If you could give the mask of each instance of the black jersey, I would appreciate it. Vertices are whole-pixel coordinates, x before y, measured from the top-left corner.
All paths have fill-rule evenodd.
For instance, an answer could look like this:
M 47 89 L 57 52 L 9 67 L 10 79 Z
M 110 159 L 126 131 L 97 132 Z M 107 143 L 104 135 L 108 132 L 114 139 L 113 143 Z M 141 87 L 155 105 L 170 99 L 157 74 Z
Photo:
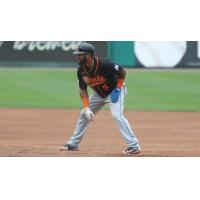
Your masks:
M 88 84 L 93 90 L 94 90 L 103 98 L 104 98 L 109 95 L 116 86 L 117 85 L 117 81 L 120 75 L 122 75 L 123 71 L 123 67 L 110 61 L 109 59 L 103 59 L 96 57 L 94 59 L 94 64 L 92 68 L 88 69 L 84 65 L 80 65 L 78 69 L 77 74 L 79 82 L 79 87 L 82 89 L 86 89 Z

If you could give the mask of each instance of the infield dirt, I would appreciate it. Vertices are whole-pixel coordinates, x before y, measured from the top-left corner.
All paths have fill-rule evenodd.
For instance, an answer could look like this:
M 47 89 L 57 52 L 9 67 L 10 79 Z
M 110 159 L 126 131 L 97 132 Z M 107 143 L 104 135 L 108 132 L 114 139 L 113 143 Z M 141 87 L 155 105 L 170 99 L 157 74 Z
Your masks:
M 106 156 L 123 156 L 122 151 L 126 146 L 119 132 L 117 127 L 110 114 L 110 111 L 106 110 L 100 111 L 88 128 L 87 132 L 80 145 L 80 150 L 76 152 L 71 152 L 59 151 L 59 147 L 63 146 L 73 132 L 79 115 L 80 110 L 54 109 L 0 109 L 0 156 L 26 156 L 30 157 L 35 156 L 39 157 L 46 156 L 44 157 L 67 156 L 74 157 L 78 156 L 82 157 L 99 156 L 105 157 Z M 125 115 L 128 119 L 141 144 L 142 153 L 132 156 L 196 156 L 200 156 L 200 125 L 199 121 L 200 117 L 200 113 L 180 112 L 144 112 L 126 111 Z

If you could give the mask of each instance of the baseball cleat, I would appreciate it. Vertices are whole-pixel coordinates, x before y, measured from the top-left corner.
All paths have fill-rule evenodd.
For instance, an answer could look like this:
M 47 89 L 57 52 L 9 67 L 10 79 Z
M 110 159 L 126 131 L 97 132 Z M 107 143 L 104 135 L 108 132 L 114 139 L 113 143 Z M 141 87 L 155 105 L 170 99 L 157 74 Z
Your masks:
M 137 154 L 141 152 L 140 148 L 138 147 L 129 147 L 122 152 L 125 154 Z
M 59 149 L 62 151 L 78 151 L 78 146 L 73 146 L 69 144 L 67 144 Z

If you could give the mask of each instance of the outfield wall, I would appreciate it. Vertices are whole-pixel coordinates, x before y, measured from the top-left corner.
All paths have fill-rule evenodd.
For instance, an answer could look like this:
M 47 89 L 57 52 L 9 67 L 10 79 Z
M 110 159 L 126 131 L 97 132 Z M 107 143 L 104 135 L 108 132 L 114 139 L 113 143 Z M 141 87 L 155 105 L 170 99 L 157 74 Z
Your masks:
M 72 54 L 76 47 L 82 42 L 78 41 L 15 41 L 5 42 L 1 41 L 0 44 L 0 66 L 51 66 L 55 67 L 57 66 L 70 67 L 74 67 L 77 65 L 76 61 L 76 56 Z M 90 41 L 96 48 L 96 52 L 99 56 L 103 57 L 107 57 L 108 52 L 107 51 L 107 42 L 100 42 Z
M 115 62 L 127 67 L 136 68 L 134 67 L 147 68 L 182 68 L 180 67 L 189 68 L 200 68 L 200 42 L 194 41 L 174 41 L 160 42 L 124 41 L 93 41 L 91 42 L 95 47 L 96 54 L 101 57 L 106 57 L 110 58 Z M 77 66 L 76 57 L 72 53 L 77 46 L 82 42 L 78 41 L 12 41 L 8 42 L 0 41 L 0 66 L 15 66 L 19 67 L 28 66 L 40 67 L 38 66 L 57 67 L 73 67 Z

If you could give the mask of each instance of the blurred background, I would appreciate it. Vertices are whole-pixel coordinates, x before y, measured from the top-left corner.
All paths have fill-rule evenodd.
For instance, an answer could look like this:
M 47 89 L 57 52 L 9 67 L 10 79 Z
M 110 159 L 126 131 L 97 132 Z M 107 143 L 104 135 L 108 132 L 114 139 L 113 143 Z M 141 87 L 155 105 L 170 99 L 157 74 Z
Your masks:
M 95 46 L 96 54 L 101 57 L 107 57 L 120 64 L 126 67 L 135 68 L 139 67 L 152 68 L 176 68 L 180 67 L 187 68 L 200 68 L 200 42 L 196 41 L 186 41 L 148 42 L 136 41 L 138 42 L 130 41 L 88 41 Z M 0 41 L 0 66 L 15 66 L 19 67 L 28 66 L 32 66 L 65 67 L 72 67 L 76 66 L 76 57 L 72 55 L 72 51 L 82 42 L 80 41 L 12 41 Z
M 200 42 L 196 41 L 158 41 L 154 42 L 132 41 L 88 41 L 95 46 L 96 55 L 109 58 L 113 61 L 126 67 L 128 70 L 126 81 L 129 94 L 126 99 L 126 108 L 131 110 L 170 111 L 200 111 L 200 106 L 199 102 L 200 96 Z M 81 108 L 76 72 L 77 68 L 76 56 L 72 54 L 73 50 L 83 41 L 0 41 L 0 107 L 46 108 Z

